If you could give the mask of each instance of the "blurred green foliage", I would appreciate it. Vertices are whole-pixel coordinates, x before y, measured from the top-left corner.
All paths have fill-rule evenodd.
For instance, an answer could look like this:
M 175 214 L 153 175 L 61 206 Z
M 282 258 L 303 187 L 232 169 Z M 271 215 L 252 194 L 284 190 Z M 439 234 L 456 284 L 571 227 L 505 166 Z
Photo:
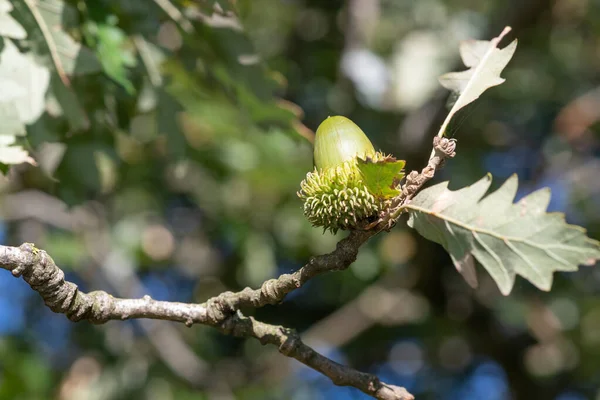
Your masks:
M 453 189 L 473 182 L 489 170 L 500 182 L 516 171 L 524 187 L 519 197 L 543 185 L 553 189 L 552 209 L 567 212 L 567 220 L 587 227 L 592 238 L 600 236 L 599 133 L 600 4 L 593 1 L 350 0 L 346 1 L 288 0 L 150 1 L 0 0 L 0 134 L 0 163 L 28 151 L 38 165 L 14 165 L 2 185 L 2 239 L 10 245 L 29 241 L 48 251 L 83 290 L 103 289 L 122 297 L 150 294 L 157 299 L 200 302 L 225 290 L 236 290 L 299 267 L 312 255 L 331 250 L 343 233 L 324 235 L 305 220 L 295 191 L 312 165 L 311 131 L 328 115 L 347 115 L 365 131 L 376 147 L 407 161 L 406 169 L 421 169 L 431 150 L 431 140 L 445 114 L 446 92 L 438 88 L 437 75 L 458 68 L 458 41 L 470 37 L 490 39 L 505 25 L 512 25 L 520 47 L 503 75 L 508 82 L 485 93 L 477 103 L 460 112 L 448 132 L 459 140 L 458 153 L 436 180 L 452 179 Z M 592 268 L 556 276 L 553 292 L 542 293 L 520 278 L 510 297 L 503 297 L 484 273 L 478 290 L 468 288 L 442 249 L 401 226 L 369 242 L 349 271 L 320 277 L 280 305 L 255 311 L 258 318 L 299 329 L 309 342 L 331 357 L 411 390 L 421 399 L 596 398 L 600 387 L 600 301 L 600 275 Z M 226 337 L 209 328 L 145 321 L 113 322 L 98 327 L 83 323 L 74 324 L 46 309 L 29 287 L 7 274 L 0 274 L 0 399 L 361 399 L 355 391 L 336 386 L 255 341 Z M 54 58 L 49 40 L 61 50 Z

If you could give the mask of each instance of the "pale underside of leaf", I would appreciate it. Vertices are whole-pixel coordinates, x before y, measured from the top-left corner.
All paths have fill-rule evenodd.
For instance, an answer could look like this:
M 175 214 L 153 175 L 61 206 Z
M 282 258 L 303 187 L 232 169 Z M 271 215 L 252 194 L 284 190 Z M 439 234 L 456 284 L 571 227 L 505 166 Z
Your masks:
M 8 14 L 0 14 L 0 36 L 6 37 L 14 39 L 24 39 L 27 37 L 27 33 L 21 25 Z
M 22 136 L 26 134 L 26 129 L 24 123 L 20 120 L 17 108 L 12 102 L 0 102 L 0 121 L 2 121 L 2 124 L 0 124 L 0 136 L 4 135 L 12 137 L 17 136 Z
M 0 36 L 1 36 L 13 39 L 25 39 L 27 36 L 27 32 L 9 13 L 13 8 L 11 3 L 7 0 L 0 0 Z
M 456 267 L 470 285 L 475 286 L 477 282 L 474 266 L 475 259 L 489 272 L 503 294 L 507 295 L 513 287 L 516 275 L 521 275 L 542 290 L 550 290 L 554 271 L 575 271 L 580 264 L 593 265 L 600 257 L 600 243 L 587 237 L 583 228 L 565 223 L 563 214 L 546 212 L 550 197 L 549 189 L 541 189 L 512 204 L 519 184 L 515 174 L 496 191 L 484 197 L 491 183 L 491 175 L 470 186 L 456 191 L 447 190 L 447 183 L 438 184 L 421 192 L 405 207 L 410 213 L 409 225 L 429 240 L 439 243 L 449 252 Z
M 102 71 L 102 66 L 92 51 L 78 43 L 65 31 L 65 26 L 77 22 L 77 10 L 61 0 L 15 0 L 13 3 L 19 15 L 19 21 L 27 30 L 34 54 L 40 62 L 51 68 L 51 86 L 53 94 L 60 104 L 62 111 L 67 117 L 70 127 L 74 130 L 88 129 L 90 121 L 71 86 L 70 77 Z
M 22 146 L 14 145 L 16 141 L 16 137 L 8 135 L 0 135 L 0 163 L 5 165 L 20 164 L 26 162 L 33 165 L 36 165 L 34 159 L 29 156 L 28 152 L 24 150 Z
M 3 50 L 0 54 L 0 103 L 9 103 L 16 113 L 11 115 L 18 120 L 19 124 L 29 124 L 38 119 L 44 110 L 45 96 L 49 85 L 50 73 L 46 67 L 38 65 L 29 53 L 23 54 L 11 40 L 5 38 Z M 11 125 L 10 119 L 2 119 L 2 125 Z M 2 106 L 6 110 L 9 106 Z M 8 129 L 2 129 L 5 133 Z M 8 118 L 6 112 L 4 116 Z
M 91 51 L 74 40 L 63 28 L 61 22 L 67 6 L 63 1 L 57 0 L 19 0 L 24 4 L 26 9 L 31 15 L 35 28 L 39 30 L 41 36 L 38 40 L 39 47 L 45 47 L 50 58 L 53 67 L 65 86 L 70 86 L 70 81 L 69 76 L 79 74 L 78 75 L 100 71 L 102 67 Z
M 514 54 L 517 44 L 517 39 L 501 50 L 496 46 L 511 29 L 507 26 L 500 35 L 490 41 L 463 41 L 460 46 L 460 52 L 462 60 L 469 69 L 465 71 L 448 73 L 440 77 L 440 84 L 458 94 L 458 98 L 446 118 L 440 129 L 438 136 L 443 136 L 451 119 L 459 110 L 475 100 L 486 90 L 491 87 L 496 86 L 505 81 L 499 76 Z
M 7 165 L 13 165 L 25 163 L 28 163 L 32 165 L 36 165 L 35 160 L 29 156 L 28 152 L 20 146 L 0 146 L 0 163 Z

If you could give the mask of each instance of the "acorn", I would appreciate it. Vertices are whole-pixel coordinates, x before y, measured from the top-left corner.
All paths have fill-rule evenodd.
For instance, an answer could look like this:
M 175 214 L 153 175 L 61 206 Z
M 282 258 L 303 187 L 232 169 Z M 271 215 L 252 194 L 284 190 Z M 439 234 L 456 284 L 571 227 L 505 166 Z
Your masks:
M 372 156 L 376 153 L 372 144 L 366 135 L 356 124 L 346 117 L 340 116 L 333 116 L 324 120 L 317 129 L 314 146 L 314 161 L 316 169 L 326 169 L 338 166 L 345 162 L 355 159 L 357 156 L 363 158 L 368 156 Z
M 358 158 L 376 161 L 385 158 L 384 154 L 376 152 L 371 142 L 361 129 L 349 119 L 342 116 L 328 117 L 317 129 L 314 145 L 314 155 L 315 169 L 307 174 L 306 178 L 301 183 L 301 189 L 297 194 L 304 203 L 304 214 L 313 226 L 318 226 L 335 233 L 340 229 L 345 230 L 355 229 L 361 221 L 370 220 L 378 216 L 385 202 L 371 194 L 365 185 L 360 171 L 358 167 Z

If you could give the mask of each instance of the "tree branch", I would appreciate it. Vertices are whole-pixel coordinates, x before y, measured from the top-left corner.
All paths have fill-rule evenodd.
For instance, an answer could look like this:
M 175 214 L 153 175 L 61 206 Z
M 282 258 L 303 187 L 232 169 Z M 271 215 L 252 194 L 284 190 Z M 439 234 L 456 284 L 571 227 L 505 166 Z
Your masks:
M 444 137 L 436 136 L 433 140 L 433 149 L 430 157 L 427 166 L 422 169 L 421 174 L 414 170 L 407 176 L 405 185 L 404 185 L 399 204 L 403 205 L 409 202 L 425 183 L 434 177 L 436 171 L 442 167 L 447 158 L 451 158 L 455 157 L 456 143 L 455 139 L 449 139 Z
M 280 353 L 297 360 L 328 377 L 338 386 L 352 386 L 377 399 L 386 400 L 410 400 L 415 398 L 403 388 L 381 382 L 375 375 L 364 373 L 338 363 L 322 355 L 302 342 L 298 334 L 293 330 L 278 326 L 266 324 L 249 317 L 244 317 L 239 311 L 222 325 L 222 329 L 225 333 L 244 337 L 251 336 L 256 338 L 263 344 L 272 344 L 278 347 Z
M 225 292 L 207 302 L 217 303 L 224 313 L 230 313 L 240 308 L 247 307 L 259 308 L 269 304 L 273 305 L 281 302 L 287 294 L 301 287 L 312 278 L 325 272 L 345 270 L 356 260 L 360 246 L 377 233 L 377 229 L 361 231 L 351 231 L 348 236 L 337 243 L 335 250 L 329 253 L 311 258 L 309 262 L 292 274 L 282 274 L 278 278 L 268 280 L 262 284 L 259 289 L 252 289 L 248 287 L 239 292 Z
M 315 257 L 298 271 L 267 282 L 258 290 L 246 289 L 237 293 L 227 292 L 201 304 L 193 304 L 159 301 L 146 296 L 140 299 L 126 299 L 116 298 L 103 291 L 86 293 L 79 291 L 74 283 L 65 281 L 63 272 L 46 252 L 27 242 L 19 247 L 0 246 L 0 267 L 11 271 L 15 277 L 21 276 L 33 289 L 39 293 L 48 307 L 55 312 L 64 314 L 72 321 L 87 320 L 98 325 L 111 320 L 123 320 L 135 318 L 146 318 L 184 322 L 188 327 L 196 323 L 212 326 L 227 334 L 242 337 L 255 337 L 263 344 L 272 344 L 278 347 L 280 353 L 297 360 L 327 376 L 336 385 L 354 387 L 377 399 L 384 400 L 409 400 L 415 398 L 403 388 L 381 382 L 376 376 L 358 371 L 330 360 L 302 342 L 298 334 L 290 329 L 264 323 L 243 315 L 239 310 L 230 307 L 251 306 L 257 307 L 281 301 L 287 293 L 301 286 L 310 278 L 327 271 L 347 268 L 355 259 L 359 248 L 374 233 L 370 231 L 356 231 L 338 243 L 337 249 L 328 254 Z
M 320 354 L 302 342 L 298 334 L 290 329 L 264 323 L 243 315 L 239 309 L 246 307 L 256 308 L 281 302 L 287 294 L 301 287 L 310 279 L 325 272 L 343 270 L 349 267 L 356 259 L 360 246 L 377 233 L 394 225 L 402 210 L 402 205 L 406 204 L 435 173 L 446 159 L 455 155 L 456 142 L 446 138 L 434 137 L 433 150 L 427 166 L 420 172 L 413 171 L 408 175 L 401 194 L 395 198 L 384 214 L 375 223 L 365 225 L 364 230 L 351 231 L 349 235 L 338 243 L 335 250 L 327 254 L 316 256 L 296 272 L 268 280 L 258 289 L 247 288 L 238 292 L 225 292 L 201 304 L 193 304 L 153 300 L 149 295 L 139 299 L 116 298 L 103 291 L 86 293 L 79 291 L 74 283 L 65 281 L 63 272 L 46 252 L 27 242 L 19 247 L 0 246 L 0 267 L 11 271 L 15 277 L 21 276 L 43 299 L 45 303 L 52 311 L 64 314 L 72 321 L 86 320 L 92 323 L 101 324 L 111 320 L 121 320 L 143 318 L 182 322 L 189 326 L 200 324 L 212 326 L 227 334 L 242 337 L 254 337 L 264 344 L 272 344 L 278 347 L 280 353 L 297 360 L 329 377 L 335 385 L 352 386 L 377 399 L 386 400 L 407 400 L 415 398 L 403 388 L 383 383 L 374 375 L 363 373 L 337 363 Z

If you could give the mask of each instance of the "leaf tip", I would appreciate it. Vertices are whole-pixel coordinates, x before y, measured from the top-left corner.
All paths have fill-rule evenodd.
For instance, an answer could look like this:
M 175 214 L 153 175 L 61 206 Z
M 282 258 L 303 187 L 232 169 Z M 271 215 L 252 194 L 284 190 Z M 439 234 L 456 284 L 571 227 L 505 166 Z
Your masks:
M 593 266 L 598 262 L 599 258 L 592 257 L 592 258 L 587 259 L 582 265 L 591 267 L 592 266 Z
M 501 287 L 499 286 L 500 291 L 503 296 L 506 296 L 510 295 L 511 289 L 512 291 L 512 286 L 505 287 Z
M 501 281 L 494 278 L 502 295 L 505 296 L 511 295 L 510 294 L 513 288 L 515 280 L 515 276 L 513 275 L 512 277 L 508 277 L 508 279 L 504 280 Z
M 500 39 L 510 32 L 512 29 L 512 27 L 508 26 L 506 26 L 501 33 L 499 37 Z
M 478 286 L 478 280 L 476 271 L 475 266 L 475 262 L 474 258 L 472 254 L 467 252 L 464 257 L 458 260 L 452 257 L 456 269 L 463 277 L 469 286 L 475 290 Z
M 517 182 L 517 184 L 519 180 L 518 175 L 517 173 L 512 173 L 514 174 L 511 174 L 509 178 L 508 177 L 507 181 L 513 181 L 513 180 Z

